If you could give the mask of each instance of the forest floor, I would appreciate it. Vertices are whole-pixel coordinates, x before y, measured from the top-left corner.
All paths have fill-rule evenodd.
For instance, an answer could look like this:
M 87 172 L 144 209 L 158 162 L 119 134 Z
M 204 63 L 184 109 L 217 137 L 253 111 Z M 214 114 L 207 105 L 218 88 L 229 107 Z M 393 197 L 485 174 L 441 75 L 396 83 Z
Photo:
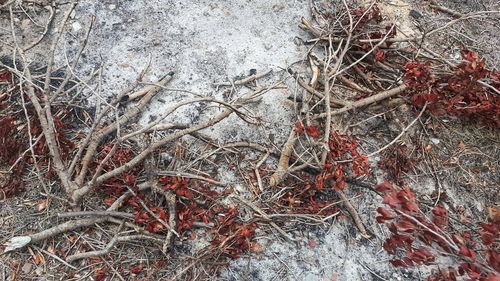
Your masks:
M 423 280 L 434 274 L 438 280 L 451 280 L 449 268 L 466 276 L 476 273 L 487 279 L 500 277 L 499 229 L 500 221 L 500 97 L 499 86 L 500 4 L 493 0 L 441 1 L 397 0 L 363 1 L 248 0 L 188 2 L 164 0 L 138 1 L 93 0 L 67 1 L 0 1 L 0 146 L 0 200 L 0 273 L 0 280 Z M 99 140 L 88 171 L 96 172 L 82 179 L 93 188 L 76 204 L 65 186 L 46 135 L 51 129 L 36 125 L 47 106 L 38 112 L 35 100 L 48 104 L 42 90 L 56 91 L 66 76 L 71 78 L 52 101 L 56 127 L 53 131 L 65 170 L 88 134 L 92 134 L 100 109 L 109 105 L 118 113 L 106 115 L 102 124 L 112 125 L 137 107 L 140 111 Z M 162 140 L 170 138 L 136 166 L 91 185 Z M 125 99 L 112 100 L 131 85 L 155 88 L 156 93 L 147 104 L 139 105 L 148 95 L 138 96 L 136 105 L 129 90 Z M 473 77 L 466 92 L 443 87 L 456 77 Z M 424 87 L 454 96 L 417 98 Z M 134 131 L 148 140 L 121 139 Z M 78 175 L 86 164 L 82 161 L 68 175 Z M 66 223 L 64 230 L 36 236 Z M 378 100 L 372 97 L 399 89 L 403 89 Z M 385 221 L 397 221 L 398 235 Z M 159 185 L 144 187 L 156 175 Z M 402 242 L 394 255 L 389 244 Z M 233 113 L 213 123 L 226 109 Z M 42 93 L 43 97 L 29 96 L 29 89 Z M 174 72 L 172 79 L 163 84 L 166 74 Z M 407 62 L 426 61 L 412 68 Z M 139 131 L 155 122 L 154 130 Z M 28 237 L 30 241 L 15 241 L 15 237 Z M 406 234 L 412 241 L 401 242 Z M 448 101 L 458 96 L 456 105 Z

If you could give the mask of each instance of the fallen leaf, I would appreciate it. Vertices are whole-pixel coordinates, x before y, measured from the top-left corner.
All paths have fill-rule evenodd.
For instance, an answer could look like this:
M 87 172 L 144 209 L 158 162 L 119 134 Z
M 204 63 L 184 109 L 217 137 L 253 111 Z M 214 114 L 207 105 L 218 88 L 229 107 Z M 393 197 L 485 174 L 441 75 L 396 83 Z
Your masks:
M 309 241 L 308 239 L 308 246 L 311 250 L 312 249 L 316 248 L 317 244 L 318 243 L 314 240 L 310 239 Z
M 35 265 L 45 264 L 45 259 L 43 255 L 40 254 L 36 254 L 32 256 L 35 264 L 37 264 Z
M 48 245 L 47 251 L 52 254 L 53 254 L 57 251 L 55 249 L 51 244 L 49 247 Z
M 136 265 L 131 267 L 129 270 L 131 273 L 136 274 L 140 273 L 143 269 L 145 266 L 145 265 L 141 263 L 141 264 Z
M 97 281 L 102 281 L 106 280 L 107 274 L 108 276 L 107 270 L 103 268 L 100 268 L 96 270 L 94 274 L 94 279 Z
M 113 204 L 116 200 L 116 198 L 114 197 L 108 197 L 104 199 L 104 203 L 108 206 L 112 206 Z
M 500 209 L 491 207 L 489 207 L 488 210 L 488 215 L 490 220 L 494 223 L 500 223 Z
M 321 134 L 317 127 L 313 125 L 309 126 L 308 125 L 305 129 L 308 135 L 314 138 L 318 138 L 322 135 Z
M 37 209 L 39 213 L 40 212 L 46 209 L 48 205 L 48 199 L 46 199 L 38 201 L 37 205 Z
M 264 250 L 262 245 L 256 242 L 253 242 L 251 245 L 250 250 L 251 252 L 256 253 L 262 253 Z

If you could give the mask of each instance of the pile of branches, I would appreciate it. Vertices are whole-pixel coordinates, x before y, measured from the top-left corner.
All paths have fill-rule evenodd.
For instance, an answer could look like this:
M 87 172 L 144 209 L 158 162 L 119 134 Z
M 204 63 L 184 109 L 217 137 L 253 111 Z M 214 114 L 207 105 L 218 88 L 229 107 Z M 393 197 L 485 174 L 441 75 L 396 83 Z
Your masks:
M 293 96 L 299 113 L 298 119 L 282 150 L 278 168 L 270 179 L 270 186 L 279 186 L 288 174 L 306 170 L 317 171 L 314 188 L 319 189 L 330 186 L 340 194 L 346 185 L 346 175 L 365 176 L 369 174 L 368 158 L 381 152 L 392 145 L 417 121 L 427 108 L 432 115 L 446 114 L 469 120 L 478 121 L 489 126 L 498 127 L 500 118 L 499 73 L 488 69 L 484 61 L 475 52 L 463 51 L 463 61 L 459 63 L 447 61 L 430 50 L 422 50 L 423 42 L 432 35 L 441 31 L 458 20 L 484 16 L 480 13 L 467 15 L 439 28 L 425 32 L 425 36 L 407 37 L 399 34 L 396 24 L 385 22 L 377 5 L 373 3 L 367 7 L 352 7 L 345 1 L 340 1 L 335 5 L 325 7 L 313 3 L 313 22 L 303 18 L 300 26 L 313 37 L 303 42 L 310 48 L 305 63 L 309 65 L 309 71 L 300 73 L 303 65 L 296 70 L 292 67 L 287 70 L 304 90 L 305 94 Z M 391 107 L 408 103 L 420 114 L 395 139 L 378 150 L 367 155 L 359 152 L 357 143 L 340 124 L 340 115 L 354 112 L 375 104 Z
M 374 2 L 369 7 L 352 7 L 345 1 L 338 1 L 337 5 L 327 6 L 316 5 L 313 0 L 313 22 L 303 18 L 300 26 L 312 37 L 304 42 L 309 48 L 305 62 L 309 69 L 304 71 L 304 64 L 287 69 L 304 91 L 304 95 L 294 95 L 298 118 L 281 153 L 278 168 L 270 178 L 270 186 L 288 186 L 290 175 L 305 180 L 308 195 L 320 194 L 327 188 L 336 192 L 353 218 L 363 237 L 370 237 L 356 211 L 342 191 L 353 177 L 363 177 L 371 175 L 369 159 L 394 145 L 425 113 L 437 116 L 443 115 L 495 129 L 500 126 L 500 72 L 488 69 L 486 62 L 477 53 L 467 50 L 462 50 L 462 60 L 458 62 L 449 61 L 424 46 L 427 39 L 458 21 L 486 16 L 484 13 L 475 13 L 462 16 L 437 29 L 424 31 L 422 36 L 409 37 L 399 34 L 396 24 L 384 22 L 380 10 Z M 373 152 L 367 154 L 360 152 L 357 140 L 349 134 L 348 129 L 341 126 L 343 114 L 350 114 L 368 107 L 390 108 L 407 103 L 415 110 L 417 117 L 405 127 L 395 139 Z M 387 240 L 391 247 L 385 247 L 392 254 L 396 248 L 405 250 L 408 254 L 403 261 L 397 260 L 393 265 L 408 266 L 419 264 L 429 264 L 435 260 L 431 254 L 424 257 L 408 241 L 417 240 L 418 221 L 423 220 L 415 214 L 410 218 L 417 223 L 408 228 L 389 226 L 394 235 Z M 491 250 L 483 260 L 484 271 L 478 270 L 477 262 L 458 250 L 458 246 L 450 251 L 462 262 L 459 275 L 480 276 L 494 276 L 498 262 L 498 253 Z M 441 232 L 447 226 L 430 222 L 425 226 Z M 444 280 L 451 280 L 449 271 L 440 277 Z M 314 175 L 313 179 L 304 176 L 304 172 Z M 409 238 L 406 242 L 397 240 L 401 237 Z M 438 206 L 434 210 L 442 211 L 443 207 Z M 402 212 L 385 219 L 393 219 Z M 465 251 L 470 249 L 463 245 Z
M 211 186 L 224 185 L 207 177 L 176 171 L 183 153 L 178 144 L 187 135 L 208 140 L 200 131 L 219 123 L 234 113 L 250 124 L 259 122 L 240 109 L 276 86 L 256 87 L 249 93 L 227 102 L 208 97 L 197 97 L 178 102 L 145 125 L 135 124 L 154 97 L 166 87 L 176 74 L 170 72 L 154 83 L 144 82 L 148 67 L 144 69 L 134 83 L 122 91 L 108 98 L 90 87 L 92 80 L 101 75 L 101 69 L 94 71 L 87 82 L 75 75 L 93 23 L 91 19 L 84 38 L 72 59 L 61 69 L 56 68 L 54 61 L 55 50 L 76 4 L 72 1 L 57 25 L 58 32 L 52 35 L 48 61 L 42 72 L 34 72 L 28 59 L 29 52 L 49 37 L 48 30 L 55 25 L 52 12 L 41 37 L 33 42 L 20 42 L 13 14 L 16 4 L 11 1 L 5 6 L 11 17 L 11 44 L 3 44 L 12 51 L 12 62 L 0 64 L 0 82 L 9 88 L 0 98 L 0 122 L 1 160 L 8 165 L 0 176 L 3 197 L 10 196 L 22 189 L 22 176 L 27 167 L 33 167 L 47 197 L 52 196 L 51 183 L 56 182 L 63 188 L 69 207 L 80 209 L 85 199 L 95 192 L 104 193 L 103 203 L 109 207 L 101 211 L 78 211 L 60 214 L 61 218 L 85 217 L 67 221 L 38 233 L 11 238 L 4 250 L 12 251 L 78 228 L 90 227 L 98 223 L 118 224 L 116 234 L 102 250 L 59 254 L 68 262 L 108 254 L 116 243 L 134 240 L 148 240 L 160 244 L 164 254 L 172 249 L 174 239 L 191 235 L 196 227 L 209 228 L 212 238 L 209 246 L 197 256 L 193 262 L 179 272 L 177 277 L 188 273 L 203 260 L 220 267 L 229 258 L 235 258 L 250 249 L 259 247 L 251 242 L 256 228 L 255 222 L 242 222 L 237 209 L 220 203 L 220 199 L 230 195 L 212 190 Z M 312 36 L 304 43 L 310 47 L 305 61 L 309 68 L 307 72 L 291 67 L 288 71 L 305 93 L 293 97 L 299 115 L 281 152 L 246 142 L 222 145 L 209 141 L 214 146 L 223 149 L 246 147 L 264 152 L 265 156 L 259 160 L 253 172 L 260 192 L 265 190 L 263 164 L 269 155 L 278 155 L 279 165 L 269 178 L 269 187 L 283 187 L 268 202 L 268 210 L 257 204 L 235 196 L 229 197 L 248 207 L 288 240 L 296 240 L 272 219 L 291 217 L 322 223 L 338 213 L 332 198 L 324 195 L 325 189 L 335 192 L 351 215 L 363 237 L 370 237 L 355 209 L 343 191 L 352 178 L 369 176 L 371 172 L 368 160 L 394 144 L 427 110 L 432 114 L 449 114 L 498 128 L 500 114 L 499 73 L 489 70 L 484 61 L 471 51 L 463 51 L 464 60 L 458 63 L 450 62 L 421 46 L 425 39 L 459 20 L 483 16 L 479 14 L 465 15 L 442 27 L 411 38 L 400 36 L 396 24 L 383 22 L 381 13 L 376 4 L 355 8 L 340 0 L 335 7 L 321 7 L 313 3 L 313 21 L 302 19 L 301 27 Z M 363 153 L 358 142 L 340 123 L 339 116 L 381 103 L 388 107 L 406 103 L 411 105 L 419 114 L 392 142 L 369 154 Z M 166 122 L 179 108 L 196 103 L 210 103 L 219 105 L 223 110 L 196 124 L 175 124 Z M 95 113 L 72 106 L 83 87 L 89 89 L 98 100 Z M 264 73 L 222 85 L 235 88 L 262 77 Z M 157 154 L 173 151 L 176 156 L 163 166 Z
M 161 252 L 170 253 L 175 239 L 188 235 L 197 227 L 209 228 L 212 236 L 210 245 L 203 257 L 216 257 L 213 262 L 218 268 L 229 258 L 236 258 L 251 246 L 249 239 L 256 225 L 242 223 L 238 215 L 238 210 L 220 203 L 224 194 L 215 192 L 212 187 L 224 185 L 210 178 L 176 170 L 183 155 L 177 148 L 182 138 L 189 135 L 198 138 L 203 138 L 202 130 L 215 125 L 234 113 L 246 122 L 254 124 L 258 121 L 239 109 L 257 100 L 276 85 L 255 88 L 242 95 L 235 94 L 231 101 L 224 101 L 211 97 L 198 96 L 179 101 L 142 126 L 137 122 L 154 97 L 163 90 L 176 74 L 171 71 L 155 82 L 144 81 L 149 69 L 149 63 L 133 83 L 120 92 L 106 97 L 98 88 L 89 87 L 102 76 L 101 69 L 95 70 L 87 81 L 76 75 L 80 59 L 85 49 L 94 20 L 90 19 L 85 35 L 73 57 L 63 67 L 55 67 L 54 56 L 76 2 L 70 3 L 62 16 L 51 13 L 44 30 L 55 28 L 58 32 L 50 36 L 46 31 L 35 42 L 23 42 L 17 32 L 19 28 L 14 19 L 14 11 L 20 7 L 11 1 L 6 7 L 10 15 L 10 43 L 1 43 L 12 52 L 11 58 L 2 60 L 0 67 L 0 82 L 5 89 L 0 97 L 0 110 L 1 160 L 6 166 L 2 167 L 2 198 L 11 196 L 22 190 L 25 170 L 33 167 L 39 183 L 44 189 L 43 195 L 51 199 L 56 191 L 51 188 L 55 183 L 63 190 L 67 203 L 75 212 L 59 213 L 60 219 L 74 218 L 37 233 L 14 237 L 2 246 L 6 253 L 43 241 L 60 234 L 101 223 L 109 223 L 119 226 L 116 234 L 104 249 L 93 251 L 69 252 L 59 249 L 58 254 L 67 262 L 109 254 L 115 244 L 136 240 L 147 240 L 161 245 Z M 214 113 L 194 124 L 178 124 L 165 121 L 182 107 L 200 103 L 218 105 Z M 35 70 L 28 59 L 31 51 L 47 40 L 51 43 L 46 64 Z M 85 200 L 97 192 L 104 197 L 101 203 L 109 208 L 99 211 L 85 211 Z M 94 110 L 89 110 L 78 105 L 85 89 L 98 100 Z M 160 157 L 160 153 L 174 155 L 166 164 Z M 245 80 L 241 85 L 263 76 L 260 72 Z M 211 187 L 199 183 L 209 183 Z M 56 7 L 49 6 L 53 12 Z

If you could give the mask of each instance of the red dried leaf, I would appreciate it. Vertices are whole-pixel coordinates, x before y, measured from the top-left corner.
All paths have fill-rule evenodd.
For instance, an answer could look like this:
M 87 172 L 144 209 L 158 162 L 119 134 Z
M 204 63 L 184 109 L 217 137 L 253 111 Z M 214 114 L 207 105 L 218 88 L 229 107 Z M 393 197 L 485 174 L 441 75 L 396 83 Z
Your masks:
M 494 269 L 498 272 L 500 272 L 500 253 L 494 250 L 488 250 L 487 252 L 488 260 L 488 264 Z
M 467 247 L 462 245 L 463 246 L 460 246 L 459 254 L 463 256 L 469 257 L 470 259 L 474 261 L 476 259 L 476 255 L 474 251 Z
M 392 222 L 393 223 L 389 223 L 387 226 L 390 232 L 394 234 L 398 234 L 398 230 L 394 223 Z
M 377 50 L 375 53 L 375 60 L 380 61 L 384 61 L 386 57 L 384 52 L 380 50 Z
M 12 74 L 10 72 L 6 71 L 2 71 L 1 73 L 0 71 L 0 82 L 11 82 L 12 80 Z
M 389 181 L 385 180 L 384 182 L 375 186 L 375 190 L 379 192 L 383 193 L 387 191 L 389 191 L 393 189 L 393 186 Z
M 392 207 L 393 208 L 397 208 L 400 203 L 400 202 L 398 198 L 397 193 L 393 192 L 394 193 L 391 193 L 384 195 L 383 199 L 383 203 L 388 205 Z
M 136 178 L 135 176 L 128 173 L 124 173 L 123 176 L 123 181 L 130 186 L 135 186 L 136 182 Z
M 114 205 L 112 204 L 115 202 L 116 198 L 114 197 L 108 197 L 104 199 L 104 203 L 108 206 Z
M 352 170 L 356 175 L 360 176 L 365 175 L 369 175 L 370 169 L 370 168 L 367 155 L 361 155 L 354 158 L 352 164 Z
M 433 262 L 434 262 L 435 258 L 429 250 L 425 248 L 421 248 L 417 249 L 413 249 L 409 252 L 407 253 L 407 257 L 411 260 L 417 264 L 423 264 L 427 265 Z
M 488 210 L 488 214 L 489 220 L 493 223 L 497 225 L 498 232 L 500 232 L 500 210 L 499 208 L 489 207 Z M 500 87 L 500 82 L 499 85 Z
M 181 188 L 177 189 L 176 188 L 175 192 L 177 196 L 184 197 L 190 199 L 194 198 L 193 197 L 193 193 L 188 189 L 179 189 Z
M 149 221 L 149 217 L 148 213 L 144 211 L 145 212 L 137 212 L 135 216 L 134 221 L 139 224 L 143 224 Z
M 408 219 L 402 219 L 395 223 L 395 225 L 399 231 L 401 231 L 409 233 L 413 232 L 415 230 L 416 226 L 413 222 Z
M 396 194 L 398 199 L 401 203 L 402 210 L 410 212 L 418 212 L 419 208 L 416 202 L 416 198 L 414 193 L 408 188 L 404 188 L 404 189 L 400 191 Z
M 138 274 L 139 273 L 144 269 L 145 265 L 146 264 L 141 263 L 136 265 L 135 265 L 129 268 L 129 272 L 134 274 Z
M 104 281 L 108 275 L 108 273 L 106 269 L 104 268 L 99 268 L 101 269 L 97 269 L 94 274 L 94 280 L 97 281 Z
M 313 249 L 317 247 L 317 242 L 314 240 L 310 239 L 309 241 L 308 239 L 308 247 L 311 249 Z
M 404 249 L 410 248 L 414 240 L 411 236 L 395 234 L 390 237 L 384 242 L 383 247 L 388 253 L 393 254 L 395 253 L 395 250 L 399 248 Z
M 250 226 L 246 226 L 244 227 L 240 230 L 239 234 L 241 237 L 248 238 L 252 236 L 253 236 L 253 231 L 254 229 Z
M 382 215 L 381 216 L 377 216 L 376 219 L 378 223 L 382 223 L 386 221 L 386 220 L 390 220 L 394 218 L 395 218 L 395 214 L 394 214 L 386 209 L 381 207 L 379 207 L 378 209 L 377 207 L 377 212 Z
M 451 267 L 448 267 L 448 269 L 440 268 L 439 269 L 438 273 L 433 273 L 433 275 L 428 277 L 427 280 L 428 281 L 457 281 L 457 273 L 455 269 Z
M 402 260 L 396 259 L 394 259 L 389 261 L 393 266 L 398 267 L 408 267 L 409 265 Z
M 313 125 L 309 126 L 308 125 L 305 129 L 306 133 L 310 136 L 314 138 L 318 138 L 322 135 L 321 134 L 317 127 Z
M 296 122 L 294 128 L 297 133 L 298 134 L 302 134 L 304 131 L 304 127 L 301 122 L 297 121 L 299 122 Z
M 428 107 L 431 113 L 437 115 L 453 115 L 467 120 L 474 119 L 495 128 L 500 126 L 500 96 L 493 93 L 495 88 L 498 88 L 498 72 L 486 69 L 485 60 L 478 57 L 477 53 L 469 51 L 463 51 L 462 53 L 464 60 L 461 64 L 452 69 L 453 73 L 447 74 L 442 74 L 437 77 L 433 77 L 429 71 L 429 67 L 424 64 L 417 62 L 410 62 L 405 65 L 406 71 L 405 75 L 403 79 L 408 88 L 407 94 L 411 95 L 413 102 L 416 107 L 422 107 L 425 102 L 428 102 Z M 489 85 L 481 84 L 477 81 L 490 78 Z
M 496 273 L 489 273 L 487 277 L 483 280 L 486 281 L 500 281 L 500 274 Z M 498 273 L 498 270 L 497 271 Z
M 479 231 L 481 235 L 483 242 L 486 246 L 492 245 L 495 239 L 500 238 L 500 227 L 499 225 L 489 224 L 483 224 L 485 223 L 481 224 L 482 229 Z
M 432 218 L 432 222 L 438 227 L 443 229 L 447 227 L 448 223 L 448 215 L 447 211 L 443 206 L 439 205 L 432 210 L 433 217 Z
M 417 212 L 419 211 L 419 207 L 418 207 L 417 203 L 416 203 L 412 201 L 406 201 L 408 202 L 403 202 L 401 205 L 403 210 L 410 212 Z

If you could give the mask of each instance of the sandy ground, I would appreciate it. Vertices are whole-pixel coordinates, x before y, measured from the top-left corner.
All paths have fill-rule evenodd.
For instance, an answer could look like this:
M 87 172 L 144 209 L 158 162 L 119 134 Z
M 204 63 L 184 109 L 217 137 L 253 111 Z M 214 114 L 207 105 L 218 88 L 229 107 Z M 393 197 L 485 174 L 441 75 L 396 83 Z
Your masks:
M 271 69 L 275 72 L 274 79 L 280 76 L 280 70 L 302 58 L 306 49 L 294 43 L 294 38 L 303 35 L 302 31 L 297 27 L 301 17 L 309 14 L 308 1 L 240 1 L 223 2 L 215 1 L 197 1 L 193 3 L 179 3 L 175 1 L 149 1 L 145 3 L 126 4 L 115 1 L 81 1 L 73 23 L 84 25 L 90 15 L 96 14 L 96 27 L 88 44 L 87 61 L 90 65 L 99 63 L 102 57 L 106 66 L 104 89 L 115 91 L 133 80 L 147 60 L 151 57 L 153 73 L 158 77 L 169 70 L 175 69 L 177 79 L 169 86 L 204 93 L 213 92 L 213 82 L 226 81 L 249 74 L 250 69 L 255 69 L 259 72 Z M 295 244 L 271 237 L 257 241 L 263 245 L 265 252 L 237 260 L 221 275 L 224 280 L 334 280 L 376 280 L 379 273 L 386 279 L 400 280 L 419 279 L 418 275 L 406 274 L 393 270 L 387 262 L 389 258 L 381 248 L 382 238 L 367 241 L 360 237 L 350 221 L 346 221 L 311 232 L 307 229 L 293 234 L 300 240 Z M 264 119 L 265 128 L 260 130 L 250 127 L 237 118 L 231 118 L 221 123 L 210 133 L 222 141 L 232 141 L 247 140 L 268 143 L 268 134 L 276 135 L 275 142 L 279 147 L 284 141 L 293 121 L 291 113 L 293 109 L 286 102 L 287 93 L 277 91 L 270 94 L 252 111 Z M 176 116 L 181 121 L 194 121 L 205 113 L 201 109 L 187 109 L 184 116 Z M 154 101 L 145 116 L 156 114 L 168 106 Z M 184 98 L 172 92 L 166 92 L 158 98 L 177 100 Z M 362 207 L 364 218 L 374 218 L 375 206 L 367 209 Z M 372 220 L 368 225 L 376 232 L 379 228 Z M 313 248 L 309 246 L 309 241 L 315 241 L 318 245 Z M 228 181 L 235 180 L 222 171 L 222 177 L 226 176 Z M 366 205 L 362 202 L 356 202 L 361 207 Z

